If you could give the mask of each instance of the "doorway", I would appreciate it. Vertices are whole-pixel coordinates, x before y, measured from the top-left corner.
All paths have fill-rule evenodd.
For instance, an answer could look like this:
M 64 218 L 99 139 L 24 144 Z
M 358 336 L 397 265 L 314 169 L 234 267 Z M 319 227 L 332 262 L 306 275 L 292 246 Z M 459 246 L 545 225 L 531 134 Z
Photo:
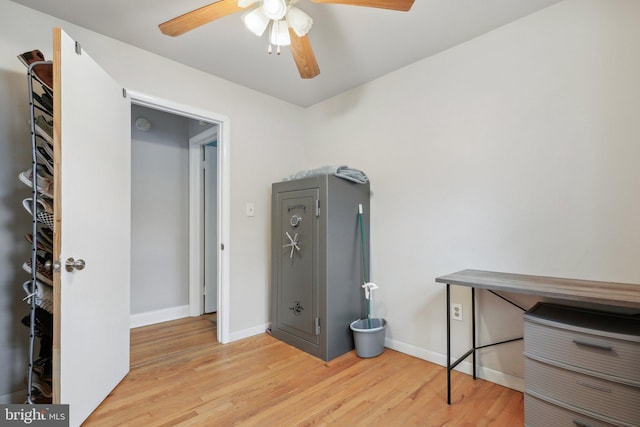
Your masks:
M 204 218 L 203 241 L 204 245 L 203 258 L 204 292 L 203 299 L 204 313 L 217 313 L 218 309 L 217 296 L 217 253 L 218 249 L 217 234 L 217 131 L 216 138 L 212 138 L 211 142 L 201 146 L 203 154 L 203 192 L 202 192 L 204 207 L 203 214 Z
M 193 288 L 191 292 L 195 295 L 202 298 L 201 308 L 197 307 L 197 301 L 192 300 L 192 308 L 194 315 L 218 313 L 218 273 L 217 254 L 221 246 L 218 240 L 218 133 L 219 125 L 202 121 L 196 122 L 192 120 L 188 147 L 189 153 L 189 169 L 190 179 L 189 183 L 191 222 L 194 226 L 192 230 L 192 247 L 190 251 L 193 255 L 191 269 L 193 276 Z
M 181 275 L 184 280 L 176 280 L 179 285 L 164 291 L 174 298 L 166 318 L 148 321 L 144 324 L 190 316 L 194 317 L 211 312 L 217 312 L 217 341 L 224 343 L 229 341 L 228 287 L 229 283 L 228 267 L 229 261 L 224 243 L 228 240 L 229 227 L 228 220 L 229 192 L 228 119 L 217 114 L 139 94 L 132 94 L 132 150 L 134 146 L 133 133 L 153 125 L 144 114 L 165 114 L 164 121 L 177 120 L 178 124 L 172 128 L 182 127 L 183 132 L 179 142 L 172 147 L 160 146 L 160 151 L 172 151 L 175 158 L 168 163 L 179 162 L 182 166 L 168 168 L 151 158 L 144 167 L 156 172 L 141 185 L 160 187 L 160 192 L 156 191 L 156 209 L 148 216 L 149 223 L 163 220 L 168 224 L 183 230 L 186 238 L 175 240 L 177 248 L 167 239 L 171 233 L 166 233 L 162 230 L 154 230 L 158 242 L 153 249 L 177 264 L 171 274 Z M 146 288 L 136 294 L 136 277 L 143 277 L 148 271 L 136 271 L 135 260 L 132 264 L 132 313 L 137 300 L 153 296 L 152 283 L 146 282 Z M 135 213 L 132 200 L 132 258 L 134 254 Z M 174 189 L 174 196 L 161 194 L 165 185 Z M 143 218 L 144 227 L 151 227 Z M 146 241 L 146 246 L 152 246 L 153 242 Z M 132 162 L 132 169 L 136 169 L 136 164 Z

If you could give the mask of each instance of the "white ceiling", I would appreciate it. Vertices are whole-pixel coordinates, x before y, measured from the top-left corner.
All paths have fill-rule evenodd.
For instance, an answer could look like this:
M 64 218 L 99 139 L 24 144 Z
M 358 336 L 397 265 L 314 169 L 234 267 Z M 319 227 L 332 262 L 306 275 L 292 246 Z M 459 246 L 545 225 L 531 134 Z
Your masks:
M 306 107 L 464 42 L 560 1 L 556 0 L 416 0 L 409 13 L 352 6 L 313 3 L 308 0 L 300 0 L 297 6 L 313 18 L 314 24 L 308 36 L 321 70 L 320 76 L 309 80 L 301 80 L 288 48 L 280 56 L 266 54 L 266 35 L 261 39 L 248 32 L 240 20 L 240 13 L 228 16 L 175 38 L 160 34 L 157 25 L 174 17 L 212 2 L 208 0 L 12 0 L 15 2 L 217 76 L 289 102 Z

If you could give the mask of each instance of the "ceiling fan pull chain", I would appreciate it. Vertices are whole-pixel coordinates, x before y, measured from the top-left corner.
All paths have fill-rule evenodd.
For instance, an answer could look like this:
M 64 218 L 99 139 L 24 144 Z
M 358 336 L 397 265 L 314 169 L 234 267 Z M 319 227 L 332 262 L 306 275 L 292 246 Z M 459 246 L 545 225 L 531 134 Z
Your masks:
M 269 42 L 268 47 L 268 54 L 272 54 L 272 46 Z

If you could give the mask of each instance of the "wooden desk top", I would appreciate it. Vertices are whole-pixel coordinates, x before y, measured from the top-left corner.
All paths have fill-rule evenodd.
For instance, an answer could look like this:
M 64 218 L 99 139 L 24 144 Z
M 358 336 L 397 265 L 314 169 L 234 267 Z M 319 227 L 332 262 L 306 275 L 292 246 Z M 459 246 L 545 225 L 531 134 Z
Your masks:
M 561 299 L 601 304 L 622 307 L 640 308 L 640 284 L 617 283 L 570 279 L 506 273 L 475 270 L 464 270 L 436 278 L 436 282 L 499 291 L 505 291 Z

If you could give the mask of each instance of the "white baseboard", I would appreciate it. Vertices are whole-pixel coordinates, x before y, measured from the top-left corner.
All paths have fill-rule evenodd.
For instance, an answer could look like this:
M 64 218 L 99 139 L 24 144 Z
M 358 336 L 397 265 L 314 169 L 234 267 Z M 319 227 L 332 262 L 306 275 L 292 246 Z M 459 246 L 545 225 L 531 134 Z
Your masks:
M 164 309 L 141 313 L 132 314 L 130 317 L 130 328 L 135 328 L 164 322 L 184 318 L 190 316 L 189 305 L 182 306 L 174 307 Z
M 27 389 L 22 389 L 8 394 L 0 395 L 0 404 L 22 404 L 25 402 L 27 394 Z
M 229 342 L 237 341 L 238 340 L 265 333 L 266 329 L 270 327 L 270 323 L 266 323 L 261 325 L 235 332 L 231 332 L 229 338 L 230 338 Z
M 385 347 L 434 363 L 442 366 L 446 366 L 446 355 L 434 352 L 395 340 L 389 338 L 385 338 Z M 503 386 L 512 389 L 522 392 L 524 391 L 524 379 L 510 375 L 485 367 L 477 366 L 477 377 Z M 471 362 L 463 361 L 454 369 L 472 376 L 473 366 Z

